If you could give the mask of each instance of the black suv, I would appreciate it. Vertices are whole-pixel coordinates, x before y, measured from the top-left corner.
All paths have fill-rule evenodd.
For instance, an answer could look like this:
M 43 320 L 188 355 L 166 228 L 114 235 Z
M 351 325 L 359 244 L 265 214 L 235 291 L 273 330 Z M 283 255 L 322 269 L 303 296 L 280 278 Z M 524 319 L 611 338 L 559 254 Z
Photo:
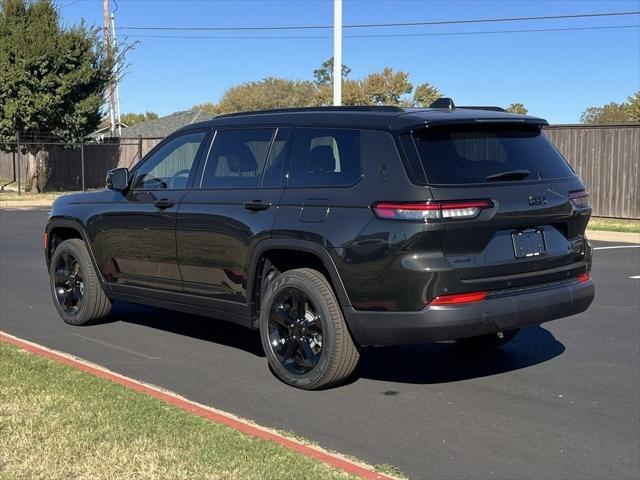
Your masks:
M 166 138 L 132 169 L 118 168 L 108 173 L 106 190 L 64 196 L 54 203 L 43 240 L 54 302 L 64 321 L 79 326 L 107 317 L 113 300 L 125 300 L 232 321 L 260 331 L 263 347 L 274 373 L 285 382 L 299 388 L 316 389 L 342 382 L 357 366 L 360 346 L 411 344 L 463 338 L 480 345 L 497 346 L 511 339 L 520 327 L 584 312 L 595 295 L 590 273 L 592 250 L 584 235 L 591 211 L 583 183 L 541 131 L 546 120 L 511 114 L 494 107 L 457 107 L 447 99 L 428 109 L 405 109 L 394 107 L 338 107 L 275 110 L 227 115 L 183 128 Z

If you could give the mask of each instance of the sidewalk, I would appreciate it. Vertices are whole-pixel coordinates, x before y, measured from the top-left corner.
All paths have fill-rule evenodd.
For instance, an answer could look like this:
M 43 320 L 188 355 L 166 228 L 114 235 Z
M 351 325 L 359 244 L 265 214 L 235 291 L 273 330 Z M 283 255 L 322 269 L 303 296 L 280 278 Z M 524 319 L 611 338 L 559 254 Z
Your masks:
M 594 240 L 611 242 L 620 243 L 629 243 L 640 244 L 640 233 L 615 232 L 611 231 L 591 230 L 587 230 L 586 234 L 589 240 Z
M 21 200 L 13 201 L 4 201 L 0 200 L 0 209 L 9 208 L 35 208 L 50 207 L 53 202 L 50 200 L 29 200 L 19 201 Z

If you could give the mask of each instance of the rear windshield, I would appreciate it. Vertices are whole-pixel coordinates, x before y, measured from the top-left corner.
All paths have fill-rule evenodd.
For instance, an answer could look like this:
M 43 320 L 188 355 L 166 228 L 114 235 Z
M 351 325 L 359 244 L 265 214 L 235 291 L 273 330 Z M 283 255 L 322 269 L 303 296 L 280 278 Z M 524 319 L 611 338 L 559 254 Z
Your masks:
M 455 184 L 478 183 L 523 180 L 539 180 L 565 177 L 573 174 L 572 169 L 537 127 L 530 128 L 519 126 L 477 126 L 473 125 L 442 128 L 430 128 L 414 133 L 415 142 L 429 184 Z

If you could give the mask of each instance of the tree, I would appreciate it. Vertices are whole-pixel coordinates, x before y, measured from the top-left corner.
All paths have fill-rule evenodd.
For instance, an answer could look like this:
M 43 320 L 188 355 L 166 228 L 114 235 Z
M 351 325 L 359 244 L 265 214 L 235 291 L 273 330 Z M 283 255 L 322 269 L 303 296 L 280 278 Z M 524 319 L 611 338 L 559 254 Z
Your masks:
M 373 73 L 368 75 L 361 81 L 361 85 L 369 104 L 376 105 L 400 105 L 403 95 L 411 93 L 413 86 L 408 79 L 408 73 L 402 71 L 394 72 L 391 67 L 385 67 L 382 72 Z
M 441 92 L 437 88 L 433 86 L 428 83 L 424 83 L 416 86 L 413 96 L 413 106 L 420 107 L 429 107 L 434 101 L 443 96 Z
M 596 124 L 619 123 L 623 123 L 631 121 L 630 109 L 628 104 L 612 102 L 601 107 L 589 107 L 581 114 L 580 122 L 584 124 Z
M 630 120 L 634 122 L 640 122 L 640 91 L 637 91 L 634 95 L 630 96 L 627 101 L 628 109 L 628 115 Z
M 43 140 L 53 140 L 71 144 L 79 142 L 97 127 L 102 117 L 102 106 L 106 88 L 112 77 L 112 67 L 115 55 L 108 55 L 101 46 L 97 28 L 89 28 L 84 23 L 69 27 L 62 25 L 59 13 L 51 0 L 2 0 L 0 4 L 0 139 L 15 141 L 18 134 L 22 140 L 35 141 L 27 149 L 29 179 L 28 188 L 32 191 L 40 191 L 44 183 L 44 174 L 46 170 L 47 156 L 40 146 Z
M 331 105 L 333 97 L 332 86 L 332 75 L 333 59 L 329 59 L 313 72 L 314 81 L 299 81 L 270 77 L 258 82 L 249 82 L 231 88 L 226 91 L 219 103 L 205 103 L 193 106 L 191 110 L 201 110 L 215 115 L 229 112 L 286 107 L 323 106 Z M 361 79 L 349 79 L 350 69 L 343 65 L 342 70 L 342 104 L 347 105 L 382 105 L 427 106 L 442 95 L 437 88 L 427 83 L 420 84 L 415 91 L 413 97 L 407 97 L 414 91 L 407 72 L 401 71 L 394 72 L 392 68 L 386 66 L 382 72 L 374 72 Z
M 511 103 L 506 109 L 507 112 L 518 114 L 525 115 L 528 113 L 528 109 L 521 103 Z
M 128 127 L 145 121 L 158 119 L 159 117 L 158 113 L 148 111 L 144 113 L 126 113 L 121 116 L 121 122 Z
M 299 81 L 270 77 L 260 81 L 244 83 L 229 89 L 225 92 L 217 106 L 219 113 L 227 113 L 241 111 L 247 111 L 276 108 L 296 107 L 313 106 L 317 104 L 316 87 L 311 81 Z
M 191 109 L 193 111 L 199 111 L 204 112 L 210 114 L 214 116 L 219 114 L 220 113 L 218 105 L 210 102 L 204 102 L 206 103 L 198 104 L 194 105 Z
M 317 69 L 313 71 L 314 83 L 318 86 L 332 86 L 333 82 L 333 68 L 334 60 L 332 56 L 331 58 L 327 60 Z M 342 78 L 346 79 L 351 72 L 350 68 L 343 64 L 342 67 Z

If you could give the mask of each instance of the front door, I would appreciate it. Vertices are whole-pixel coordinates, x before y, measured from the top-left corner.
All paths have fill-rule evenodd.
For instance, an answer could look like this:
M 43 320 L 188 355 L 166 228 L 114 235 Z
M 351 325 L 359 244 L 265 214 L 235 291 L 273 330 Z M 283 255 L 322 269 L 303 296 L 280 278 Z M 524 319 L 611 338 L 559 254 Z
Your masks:
M 221 129 L 217 131 L 207 159 L 202 162 L 201 174 L 197 176 L 193 189 L 186 194 L 180 206 L 177 233 L 178 256 L 185 293 L 206 297 L 207 303 L 217 309 L 243 315 L 248 314 L 247 283 L 249 264 L 253 250 L 258 242 L 269 237 L 280 198 L 283 192 L 282 175 L 289 129 L 285 128 L 256 127 L 248 128 Z
M 132 286 L 181 292 L 181 277 L 177 262 L 176 241 L 176 217 L 180 201 L 193 181 L 193 169 L 204 145 L 207 130 L 193 130 L 170 137 L 150 153 L 132 173 L 131 186 L 124 196 L 116 192 L 118 204 L 101 218 L 101 231 L 96 259 L 105 278 L 110 281 L 115 291 L 124 290 L 130 291 Z

